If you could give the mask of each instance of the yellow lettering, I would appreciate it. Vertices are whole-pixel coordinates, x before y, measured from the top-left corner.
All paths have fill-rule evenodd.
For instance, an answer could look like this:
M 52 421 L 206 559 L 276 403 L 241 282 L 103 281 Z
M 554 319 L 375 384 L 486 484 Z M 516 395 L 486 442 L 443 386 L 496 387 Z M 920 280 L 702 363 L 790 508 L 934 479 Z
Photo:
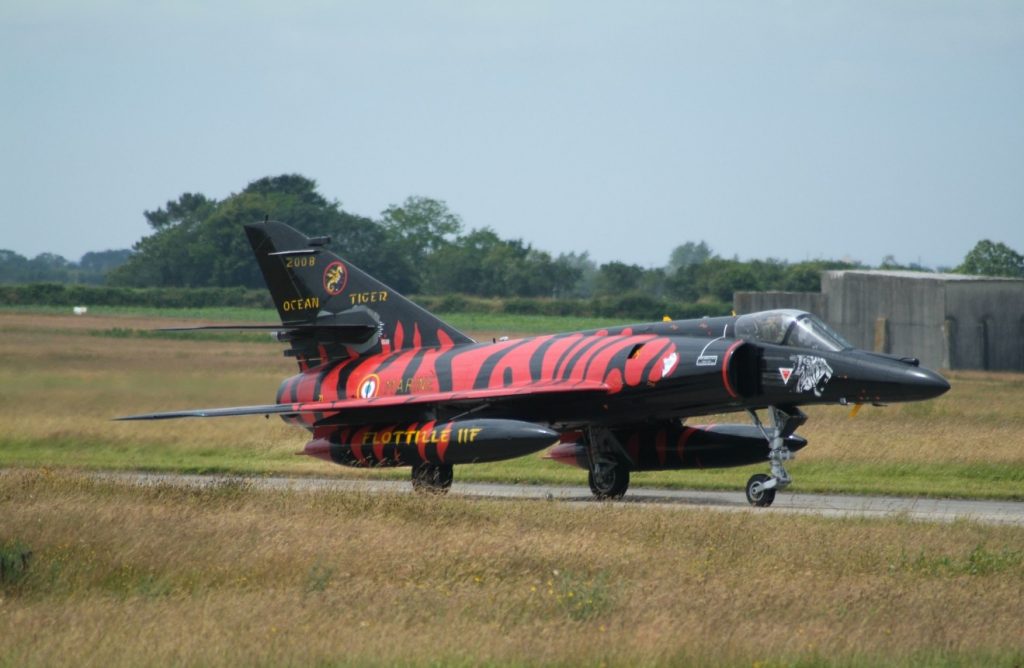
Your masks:
M 287 256 L 285 259 L 285 266 L 288 268 L 295 268 L 314 267 L 316 263 L 316 257 L 301 256 L 297 257 L 291 256 Z
M 469 430 L 470 434 L 469 441 L 474 443 L 478 435 L 482 430 L 482 428 L 476 427 Z
M 376 432 L 366 431 L 363 436 L 361 445 L 371 445 L 375 440 Z
M 372 303 L 385 302 L 388 300 L 388 291 L 367 291 L 369 292 L 352 293 L 349 296 L 352 305 L 370 304 Z
M 318 297 L 308 297 L 306 298 L 301 298 L 285 300 L 281 303 L 281 309 L 286 312 L 304 310 L 320 309 L 320 301 Z

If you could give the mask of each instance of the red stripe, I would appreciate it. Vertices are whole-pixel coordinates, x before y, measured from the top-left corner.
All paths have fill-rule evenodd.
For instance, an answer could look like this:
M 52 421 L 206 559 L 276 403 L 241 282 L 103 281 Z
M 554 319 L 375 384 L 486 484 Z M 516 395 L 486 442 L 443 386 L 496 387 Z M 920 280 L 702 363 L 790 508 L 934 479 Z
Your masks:
M 369 430 L 366 426 L 355 431 L 352 435 L 350 441 L 350 447 L 353 455 L 358 462 L 363 464 L 367 463 L 364 455 L 363 455 L 361 443 L 365 434 Z
M 730 384 L 728 376 L 728 367 L 734 352 L 739 346 L 743 345 L 743 341 L 737 341 L 728 348 L 723 357 L 722 370 L 722 378 L 725 389 L 732 398 L 739 398 L 739 396 Z
M 624 383 L 621 370 L 617 368 L 613 368 L 608 373 L 603 382 L 609 387 L 609 393 L 615 394 L 623 389 Z
M 426 440 L 429 434 L 433 431 L 436 421 L 432 421 L 425 423 L 422 429 L 420 429 L 419 436 L 417 439 L 417 449 L 421 461 L 427 461 L 426 448 Z
M 390 426 L 380 430 L 377 435 L 377 442 L 373 445 L 372 449 L 374 457 L 377 463 L 383 461 L 384 440 L 382 437 L 384 433 L 389 433 L 393 435 L 396 426 Z
M 584 380 L 603 382 L 605 378 L 609 373 L 609 366 L 614 357 L 630 347 L 635 343 L 630 339 L 620 339 L 616 344 L 609 346 L 600 352 L 595 356 L 590 364 L 590 368 L 586 370 L 586 376 Z
M 505 369 L 512 369 L 512 385 L 526 385 L 532 380 L 529 369 L 529 360 L 538 347 L 543 343 L 543 339 L 538 338 L 530 341 L 511 350 L 499 360 L 491 374 L 488 383 L 489 387 L 500 387 L 504 386 Z
M 540 376 L 542 380 L 549 380 L 554 378 L 556 370 L 555 366 L 563 353 L 577 343 L 583 336 L 577 334 L 559 339 L 548 348 L 543 358 L 541 372 Z M 552 337 L 544 337 L 545 341 Z
M 451 434 L 451 424 L 449 424 L 447 428 L 442 432 L 437 445 L 437 454 L 439 459 L 442 463 L 444 462 L 445 452 L 450 444 Z
M 404 341 L 404 329 L 402 323 L 399 321 L 396 325 L 395 331 L 393 339 L 393 348 L 396 350 L 401 349 Z
M 625 368 L 625 381 L 627 385 L 632 386 L 638 385 L 644 380 L 642 375 L 645 367 L 654 359 L 658 357 L 662 351 L 671 343 L 665 340 L 659 341 L 655 339 L 640 339 L 643 346 L 635 358 L 627 361 Z

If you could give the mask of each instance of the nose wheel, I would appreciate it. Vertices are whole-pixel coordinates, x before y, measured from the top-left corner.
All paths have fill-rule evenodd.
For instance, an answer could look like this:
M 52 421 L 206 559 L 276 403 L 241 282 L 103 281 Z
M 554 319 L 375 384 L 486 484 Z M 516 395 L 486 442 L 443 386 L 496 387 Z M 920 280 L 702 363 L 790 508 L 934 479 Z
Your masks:
M 776 491 L 774 488 L 766 488 L 765 484 L 772 478 L 765 474 L 754 474 L 748 481 L 746 487 L 746 496 L 749 503 L 756 507 L 768 507 L 774 502 Z

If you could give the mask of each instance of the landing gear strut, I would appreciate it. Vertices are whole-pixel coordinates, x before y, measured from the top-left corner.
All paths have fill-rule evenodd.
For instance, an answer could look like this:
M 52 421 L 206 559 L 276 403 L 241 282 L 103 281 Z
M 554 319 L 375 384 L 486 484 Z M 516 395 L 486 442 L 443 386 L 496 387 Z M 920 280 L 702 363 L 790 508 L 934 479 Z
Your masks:
M 629 473 L 628 458 L 617 439 L 609 430 L 602 428 L 592 428 L 587 433 L 589 463 L 588 482 L 593 495 L 600 500 L 621 498 L 627 491 L 630 479 Z
M 769 444 L 769 456 L 771 475 L 756 474 L 747 481 L 746 494 L 749 503 L 757 507 L 768 507 L 774 502 L 776 490 L 784 489 L 793 481 L 784 466 L 784 462 L 791 460 L 794 456 L 785 443 L 785 439 L 807 420 L 807 416 L 795 406 L 778 407 L 772 406 L 769 410 L 772 420 L 771 428 L 766 429 L 753 409 L 747 409 L 754 423 L 760 430 Z
M 412 467 L 412 483 L 414 491 L 419 493 L 440 494 L 447 494 L 453 482 L 453 469 L 452 465 L 423 463 Z

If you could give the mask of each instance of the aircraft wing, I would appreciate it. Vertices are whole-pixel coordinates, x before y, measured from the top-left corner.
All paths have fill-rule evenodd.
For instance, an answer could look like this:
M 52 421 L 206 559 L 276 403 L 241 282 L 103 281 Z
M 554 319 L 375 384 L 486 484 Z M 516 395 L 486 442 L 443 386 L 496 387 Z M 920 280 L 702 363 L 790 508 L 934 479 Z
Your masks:
M 364 399 L 358 398 L 333 401 L 288 403 L 161 412 L 119 417 L 114 420 L 153 420 L 192 417 L 217 417 L 251 415 L 298 415 L 306 413 L 318 413 L 329 416 L 351 410 L 368 411 L 406 406 L 477 404 L 522 398 L 534 398 L 556 395 L 564 396 L 605 394 L 609 392 L 609 387 L 603 383 L 591 381 L 553 381 L 518 387 L 395 395 Z

